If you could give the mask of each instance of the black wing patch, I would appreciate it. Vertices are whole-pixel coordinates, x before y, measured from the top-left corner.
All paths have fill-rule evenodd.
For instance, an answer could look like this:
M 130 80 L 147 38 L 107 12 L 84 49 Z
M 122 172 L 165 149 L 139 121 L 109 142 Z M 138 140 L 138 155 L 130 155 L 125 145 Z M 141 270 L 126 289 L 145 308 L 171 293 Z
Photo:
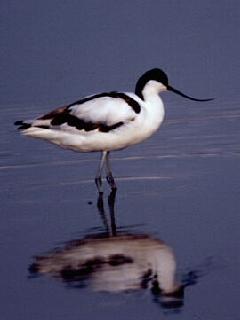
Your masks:
M 123 99 L 134 111 L 137 114 L 141 112 L 141 107 L 138 102 L 124 93 L 120 92 L 113 91 L 111 92 L 106 92 L 98 94 L 88 97 L 81 99 L 69 105 L 68 107 L 72 107 L 73 106 L 82 104 L 91 100 L 104 97 L 117 98 Z
M 108 132 L 112 130 L 116 129 L 124 124 L 123 122 L 118 122 L 112 125 L 108 125 L 105 123 L 98 122 L 94 123 L 89 121 L 85 121 L 69 113 L 69 110 L 66 110 L 66 112 L 56 115 L 52 120 L 50 125 L 57 126 L 61 125 L 65 123 L 72 127 L 76 127 L 78 130 L 82 130 L 89 131 L 97 129 L 102 132 Z
M 89 131 L 98 129 L 101 132 L 108 132 L 118 128 L 125 123 L 121 121 L 116 123 L 112 125 L 108 125 L 107 123 L 101 122 L 97 122 L 95 123 L 90 121 L 86 121 L 75 116 L 71 114 L 71 107 L 83 104 L 94 99 L 105 97 L 115 98 L 119 98 L 124 100 L 134 111 L 137 114 L 141 112 L 141 107 L 138 102 L 124 93 L 112 91 L 113 92 L 107 92 L 98 94 L 88 97 L 81 99 L 65 107 L 62 107 L 55 110 L 38 118 L 38 120 L 51 120 L 51 126 L 59 126 L 65 123 L 72 127 L 76 127 L 78 130 L 82 130 Z M 49 126 L 40 125 L 37 127 L 44 128 L 49 128 Z

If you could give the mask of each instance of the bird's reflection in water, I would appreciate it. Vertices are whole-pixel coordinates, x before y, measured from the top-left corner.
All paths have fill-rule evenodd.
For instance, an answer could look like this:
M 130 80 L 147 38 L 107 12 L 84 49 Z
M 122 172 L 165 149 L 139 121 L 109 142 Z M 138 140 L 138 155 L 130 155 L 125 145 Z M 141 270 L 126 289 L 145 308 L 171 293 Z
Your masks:
M 104 209 L 103 196 L 100 194 L 97 205 L 100 214 L 104 225 L 105 231 L 99 234 L 89 235 L 81 239 L 70 241 L 62 248 L 51 252 L 45 255 L 35 257 L 35 261 L 31 265 L 29 269 L 31 275 L 35 275 L 45 274 L 62 280 L 69 285 L 78 288 L 82 288 L 88 286 L 97 291 L 102 291 L 114 293 L 129 292 L 138 290 L 149 289 L 153 295 L 154 301 L 160 304 L 162 308 L 175 311 L 180 310 L 183 305 L 184 299 L 184 288 L 189 285 L 195 284 L 197 280 L 198 276 L 196 272 L 191 272 L 186 275 L 183 283 L 176 283 L 175 278 L 176 264 L 175 257 L 171 248 L 162 241 L 145 234 L 133 234 L 125 232 L 118 232 L 116 227 L 114 209 L 116 191 L 112 191 L 108 197 L 108 205 L 110 218 L 109 220 Z

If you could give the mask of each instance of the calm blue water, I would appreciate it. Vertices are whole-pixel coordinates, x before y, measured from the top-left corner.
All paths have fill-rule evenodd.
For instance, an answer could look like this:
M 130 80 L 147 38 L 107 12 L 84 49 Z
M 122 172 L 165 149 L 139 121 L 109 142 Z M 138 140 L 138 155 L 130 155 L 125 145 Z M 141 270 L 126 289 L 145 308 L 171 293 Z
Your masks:
M 239 67 L 237 32 L 239 25 L 239 4 L 235 1 L 204 1 L 199 4 L 191 4 L 187 1 L 160 4 L 156 1 L 114 4 L 107 1 L 99 2 L 73 1 L 69 4 L 61 1 L 43 2 L 34 5 L 28 0 L 20 4 L 2 2 L 3 38 L 0 122 L 0 195 L 1 205 L 0 242 L 1 268 L 0 283 L 1 318 L 5 320 L 36 319 L 156 319 L 160 318 L 197 319 L 238 319 L 239 277 L 240 144 L 238 72 Z M 106 183 L 103 201 L 99 203 L 93 179 L 99 158 L 98 154 L 79 154 L 63 150 L 41 141 L 21 137 L 12 125 L 15 120 L 28 119 L 85 95 L 104 90 L 132 90 L 138 75 L 154 66 L 167 70 L 172 84 L 192 96 L 217 98 L 212 102 L 198 103 L 187 101 L 170 93 L 163 94 L 166 110 L 166 120 L 157 134 L 143 144 L 112 154 L 112 163 L 118 186 L 115 203 L 108 206 L 109 191 Z M 154 276 L 145 274 L 149 268 L 143 267 L 145 278 L 136 278 L 134 290 L 130 285 L 131 275 L 136 273 L 136 261 L 146 264 L 146 256 L 156 247 L 152 243 L 140 244 L 140 237 L 156 240 L 158 249 L 170 251 L 176 264 L 176 284 L 183 287 L 184 295 L 166 297 L 158 290 L 154 290 Z M 72 247 L 80 251 L 96 243 L 111 243 L 111 253 L 101 254 L 102 246 L 97 252 L 103 258 L 99 260 L 80 262 L 84 254 L 75 252 L 71 257 L 78 265 L 73 273 L 68 260 L 63 271 L 42 273 L 39 267 L 31 268 L 37 260 L 36 256 L 54 257 L 57 247 L 60 254 L 68 253 Z M 146 247 L 145 251 L 128 261 L 132 245 L 134 254 Z M 48 265 L 55 265 L 51 259 Z

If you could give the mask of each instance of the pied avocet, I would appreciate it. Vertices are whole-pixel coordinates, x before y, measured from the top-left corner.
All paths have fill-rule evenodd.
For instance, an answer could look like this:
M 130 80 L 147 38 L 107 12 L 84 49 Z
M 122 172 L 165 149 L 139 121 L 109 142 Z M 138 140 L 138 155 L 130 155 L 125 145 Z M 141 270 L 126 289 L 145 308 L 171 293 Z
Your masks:
M 154 68 L 143 74 L 138 80 L 136 84 L 135 93 L 129 93 L 113 91 L 88 96 L 68 105 L 54 110 L 36 119 L 29 121 L 16 121 L 15 123 L 24 135 L 47 140 L 64 148 L 70 149 L 81 152 L 101 152 L 102 154 L 100 163 L 95 180 L 98 190 L 101 191 L 102 182 L 101 178 L 104 164 L 106 167 L 107 180 L 112 189 L 117 188 L 111 171 L 109 161 L 109 155 L 110 151 L 123 149 L 127 147 L 141 142 L 151 136 L 160 126 L 164 118 L 164 105 L 158 93 L 168 90 L 173 92 L 185 98 L 196 101 L 208 101 L 213 99 L 198 99 L 190 97 L 175 89 L 169 85 L 167 74 L 160 69 Z

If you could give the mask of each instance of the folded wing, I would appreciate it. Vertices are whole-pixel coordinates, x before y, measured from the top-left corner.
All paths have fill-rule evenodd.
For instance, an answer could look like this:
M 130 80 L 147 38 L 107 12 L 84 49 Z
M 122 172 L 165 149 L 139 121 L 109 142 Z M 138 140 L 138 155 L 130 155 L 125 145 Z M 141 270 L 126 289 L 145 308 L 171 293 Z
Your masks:
M 107 132 L 117 128 L 130 121 L 132 121 L 141 110 L 139 103 L 130 96 L 128 94 L 115 92 L 111 92 L 92 96 L 79 100 L 68 106 L 59 108 L 48 113 L 29 123 L 27 122 L 21 122 L 22 126 L 20 129 L 26 129 L 30 127 L 37 127 L 45 129 L 62 129 L 67 130 L 72 127 L 85 131 L 98 130 L 103 132 Z

